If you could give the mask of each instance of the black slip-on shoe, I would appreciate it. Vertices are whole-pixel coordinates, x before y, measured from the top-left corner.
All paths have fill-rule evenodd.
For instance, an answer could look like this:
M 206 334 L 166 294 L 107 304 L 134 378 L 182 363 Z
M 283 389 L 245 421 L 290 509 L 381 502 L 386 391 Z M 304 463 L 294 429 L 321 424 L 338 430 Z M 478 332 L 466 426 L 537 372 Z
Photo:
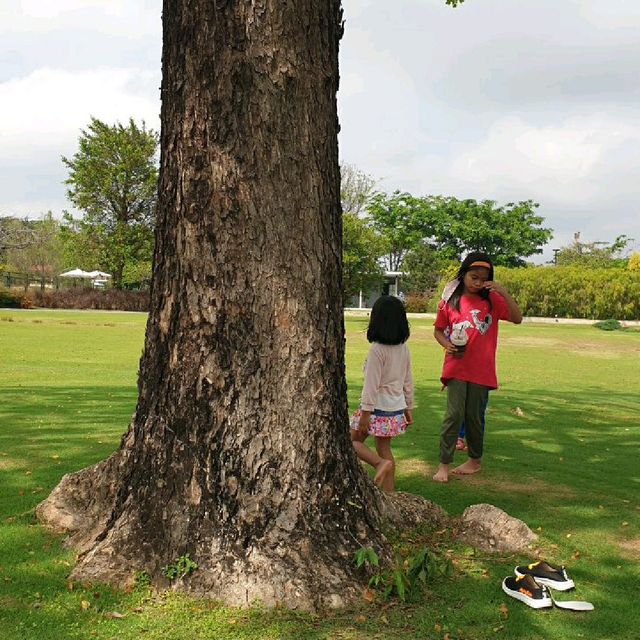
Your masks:
M 539 561 L 528 565 L 519 566 L 515 568 L 515 572 L 516 576 L 530 575 L 540 584 L 547 586 L 556 590 L 563 591 L 569 590 L 575 587 L 573 580 L 568 577 L 565 567 L 556 568 L 543 561 Z
M 521 601 L 533 608 L 539 609 L 540 608 L 552 607 L 553 603 L 546 586 L 538 584 L 530 575 L 524 575 L 520 577 L 510 576 L 504 579 L 502 585 L 503 591 L 512 597 Z

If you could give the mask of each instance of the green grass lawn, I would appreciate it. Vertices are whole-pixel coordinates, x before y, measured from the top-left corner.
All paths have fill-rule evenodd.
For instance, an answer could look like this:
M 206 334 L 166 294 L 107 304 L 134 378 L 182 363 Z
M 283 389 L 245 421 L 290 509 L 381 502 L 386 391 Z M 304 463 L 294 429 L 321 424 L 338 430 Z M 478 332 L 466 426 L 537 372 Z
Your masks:
M 413 428 L 393 445 L 399 462 L 398 488 L 430 498 L 456 516 L 472 503 L 490 502 L 524 521 L 540 535 L 538 547 L 549 561 L 567 564 L 578 589 L 559 598 L 590 600 L 597 609 L 589 613 L 531 609 L 503 594 L 499 583 L 528 555 L 498 556 L 476 553 L 443 537 L 438 546 L 454 561 L 454 577 L 437 582 L 414 603 L 366 604 L 356 609 L 317 616 L 286 611 L 236 610 L 209 601 L 195 601 L 172 593 L 156 595 L 141 587 L 130 593 L 115 592 L 102 586 L 84 587 L 66 581 L 75 556 L 35 522 L 33 510 L 64 474 L 102 460 L 117 447 L 136 404 L 136 374 L 142 347 L 146 315 L 130 313 L 0 310 L 0 636 L 1 640 L 132 639 L 364 639 L 574 639 L 623 640 L 640 638 L 640 608 L 636 603 L 640 574 L 640 407 L 640 331 L 604 332 L 588 326 L 550 325 L 502 326 L 498 361 L 501 388 L 490 395 L 483 473 L 441 485 L 429 480 L 437 463 L 439 425 L 446 400 L 438 382 L 443 353 L 432 337 L 432 320 L 413 319 L 411 342 L 417 404 Z M 350 407 L 356 407 L 362 383 L 362 366 L 367 350 L 365 317 L 347 319 L 347 368 Z

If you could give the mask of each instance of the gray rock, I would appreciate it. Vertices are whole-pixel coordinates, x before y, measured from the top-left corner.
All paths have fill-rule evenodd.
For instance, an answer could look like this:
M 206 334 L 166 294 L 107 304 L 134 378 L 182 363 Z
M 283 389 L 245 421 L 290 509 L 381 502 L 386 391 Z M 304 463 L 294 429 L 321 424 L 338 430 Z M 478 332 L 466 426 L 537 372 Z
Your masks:
M 472 546 L 484 551 L 495 552 L 514 552 L 526 550 L 539 538 L 523 521 L 509 515 L 499 508 L 489 504 L 477 504 L 469 507 L 465 510 L 461 518 L 461 526 L 460 539 Z

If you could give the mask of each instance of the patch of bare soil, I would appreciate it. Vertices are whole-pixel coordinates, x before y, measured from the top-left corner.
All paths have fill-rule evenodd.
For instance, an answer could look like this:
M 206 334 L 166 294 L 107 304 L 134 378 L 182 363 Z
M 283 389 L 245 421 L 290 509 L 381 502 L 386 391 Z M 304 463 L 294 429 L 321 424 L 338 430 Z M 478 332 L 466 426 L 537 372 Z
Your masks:
M 575 354 L 606 359 L 614 359 L 623 354 L 627 354 L 630 352 L 640 352 L 640 341 L 638 344 L 625 342 L 618 344 L 611 342 L 605 345 L 601 342 L 579 341 L 569 341 L 546 337 L 512 336 L 501 336 L 500 340 L 502 345 L 534 347 L 555 348 L 566 349 Z
M 620 541 L 620 547 L 624 556 L 628 558 L 633 560 L 640 561 L 640 537 L 635 539 Z
M 0 470 L 8 470 L 14 468 L 15 468 L 15 464 L 10 460 L 5 458 L 0 458 Z
M 407 475 L 422 475 L 430 477 L 435 473 L 435 468 L 422 460 L 416 459 L 405 460 L 397 461 L 397 470 L 400 474 Z
M 572 488 L 562 485 L 554 485 L 535 478 L 528 478 L 526 482 L 518 482 L 501 475 L 485 474 L 482 472 L 467 476 L 453 476 L 454 479 L 458 479 L 475 486 L 482 486 L 493 491 L 508 493 L 512 494 L 514 493 L 524 495 L 537 495 L 542 494 L 550 497 L 566 499 L 575 497 L 577 494 Z
M 540 337 L 532 337 L 512 335 L 508 336 L 501 335 L 500 340 L 500 344 L 503 345 L 524 346 L 541 347 L 553 347 L 562 346 L 566 343 L 562 341 L 554 338 Z

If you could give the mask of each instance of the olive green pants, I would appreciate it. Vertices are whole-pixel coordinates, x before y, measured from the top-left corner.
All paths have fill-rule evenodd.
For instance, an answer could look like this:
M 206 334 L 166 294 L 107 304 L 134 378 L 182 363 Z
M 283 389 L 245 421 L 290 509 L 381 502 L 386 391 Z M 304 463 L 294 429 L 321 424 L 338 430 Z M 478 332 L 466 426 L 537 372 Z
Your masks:
M 464 422 L 466 430 L 466 440 L 468 448 L 468 457 L 479 460 L 483 454 L 484 427 L 482 418 L 488 390 L 486 386 L 455 379 L 450 379 L 447 384 L 447 407 L 441 428 L 440 441 L 440 462 L 444 464 L 450 464 L 453 460 L 460 424 Z

